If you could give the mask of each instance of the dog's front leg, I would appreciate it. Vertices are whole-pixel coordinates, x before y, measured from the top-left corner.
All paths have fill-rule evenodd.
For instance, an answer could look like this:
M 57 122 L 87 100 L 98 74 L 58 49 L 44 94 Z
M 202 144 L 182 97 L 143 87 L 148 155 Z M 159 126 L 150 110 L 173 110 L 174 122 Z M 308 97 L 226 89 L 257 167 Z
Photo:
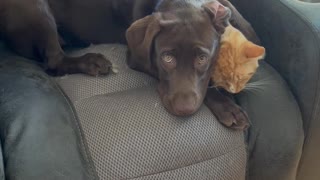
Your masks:
M 92 53 L 88 53 L 82 56 L 78 57 L 70 57 L 66 56 L 62 49 L 60 45 L 56 28 L 49 28 L 40 33 L 40 38 L 43 39 L 44 44 L 38 44 L 39 48 L 43 47 L 44 49 L 43 59 L 47 60 L 49 70 L 51 70 L 56 73 L 56 75 L 72 74 L 77 73 L 82 73 L 94 76 L 101 74 L 107 74 L 111 69 L 112 65 L 110 61 L 105 58 L 102 54 Z
M 239 130 L 244 130 L 248 128 L 249 127 L 249 123 L 247 114 L 234 102 L 231 99 L 220 92 L 215 88 L 208 89 L 204 102 L 211 111 L 223 125 L 229 128 Z
M 0 19 L 4 26 L 4 35 L 8 43 L 16 52 L 25 57 L 41 59 L 46 62 L 48 69 L 53 71 L 59 75 L 77 73 L 83 73 L 91 75 L 107 74 L 111 68 L 111 64 L 103 55 L 94 53 L 86 54 L 80 57 L 67 57 L 63 51 L 59 43 L 59 37 L 57 31 L 57 26 L 54 18 L 46 2 L 43 1 L 33 0 L 32 3 L 21 1 L 17 2 L 16 4 L 20 3 L 19 6 L 14 4 L 8 3 L 3 17 Z M 24 8 L 17 8 L 22 7 Z

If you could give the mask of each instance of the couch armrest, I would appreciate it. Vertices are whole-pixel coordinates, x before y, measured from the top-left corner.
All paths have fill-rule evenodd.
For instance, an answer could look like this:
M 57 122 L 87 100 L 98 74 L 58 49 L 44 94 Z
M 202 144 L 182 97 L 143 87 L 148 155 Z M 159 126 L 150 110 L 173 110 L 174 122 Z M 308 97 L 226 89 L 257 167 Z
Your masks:
M 68 100 L 54 81 L 38 66 L 34 62 L 10 53 L 0 41 L 0 180 L 10 179 L 36 180 L 41 179 L 80 180 L 98 179 L 90 154 L 87 151 L 86 141 L 84 140 L 83 133 L 75 115 L 73 109 Z
M 4 180 L 5 175 L 4 174 L 3 158 L 2 150 L 1 139 L 0 141 L 0 180 Z
M 298 101 L 302 112 L 306 136 L 303 155 L 301 161 L 298 177 L 303 180 L 315 180 L 319 178 L 320 174 L 317 167 L 320 167 L 320 156 L 317 155 L 320 151 L 320 145 L 318 141 L 320 138 L 320 53 L 320 3 L 308 3 L 295 0 L 242 0 L 233 2 L 238 9 L 243 15 L 252 25 L 261 39 L 262 43 L 267 48 L 267 61 L 286 79 Z

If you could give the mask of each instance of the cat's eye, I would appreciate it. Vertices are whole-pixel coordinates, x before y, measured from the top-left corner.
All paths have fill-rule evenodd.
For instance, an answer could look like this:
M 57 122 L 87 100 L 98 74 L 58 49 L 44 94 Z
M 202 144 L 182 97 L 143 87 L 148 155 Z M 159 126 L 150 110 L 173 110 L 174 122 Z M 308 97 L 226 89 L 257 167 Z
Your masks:
M 161 58 L 164 62 L 169 63 L 173 63 L 175 60 L 174 56 L 172 56 L 174 55 L 168 52 L 166 52 L 162 54 Z
M 201 64 L 206 64 L 208 61 L 208 56 L 204 54 L 200 55 L 198 57 L 198 64 L 203 65 Z

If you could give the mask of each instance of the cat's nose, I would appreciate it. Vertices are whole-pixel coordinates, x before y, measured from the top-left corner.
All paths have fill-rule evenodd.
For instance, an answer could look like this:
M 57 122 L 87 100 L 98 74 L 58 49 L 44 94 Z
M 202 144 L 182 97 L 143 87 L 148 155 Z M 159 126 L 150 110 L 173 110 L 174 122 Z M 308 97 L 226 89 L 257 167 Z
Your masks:
M 231 86 L 230 84 L 229 89 L 231 93 L 236 93 L 236 88 L 232 85 Z

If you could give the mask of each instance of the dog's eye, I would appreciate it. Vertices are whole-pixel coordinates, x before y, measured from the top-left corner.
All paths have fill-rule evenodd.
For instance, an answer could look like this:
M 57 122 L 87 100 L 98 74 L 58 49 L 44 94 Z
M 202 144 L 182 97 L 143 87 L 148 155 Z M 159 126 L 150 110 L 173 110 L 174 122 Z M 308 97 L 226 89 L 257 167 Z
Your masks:
M 203 65 L 201 64 L 206 64 L 208 60 L 208 59 L 207 55 L 203 55 L 205 54 L 198 56 L 198 64 Z
M 172 54 L 168 53 L 164 53 L 162 56 L 162 60 L 167 63 L 172 63 L 174 60 L 174 56 Z

